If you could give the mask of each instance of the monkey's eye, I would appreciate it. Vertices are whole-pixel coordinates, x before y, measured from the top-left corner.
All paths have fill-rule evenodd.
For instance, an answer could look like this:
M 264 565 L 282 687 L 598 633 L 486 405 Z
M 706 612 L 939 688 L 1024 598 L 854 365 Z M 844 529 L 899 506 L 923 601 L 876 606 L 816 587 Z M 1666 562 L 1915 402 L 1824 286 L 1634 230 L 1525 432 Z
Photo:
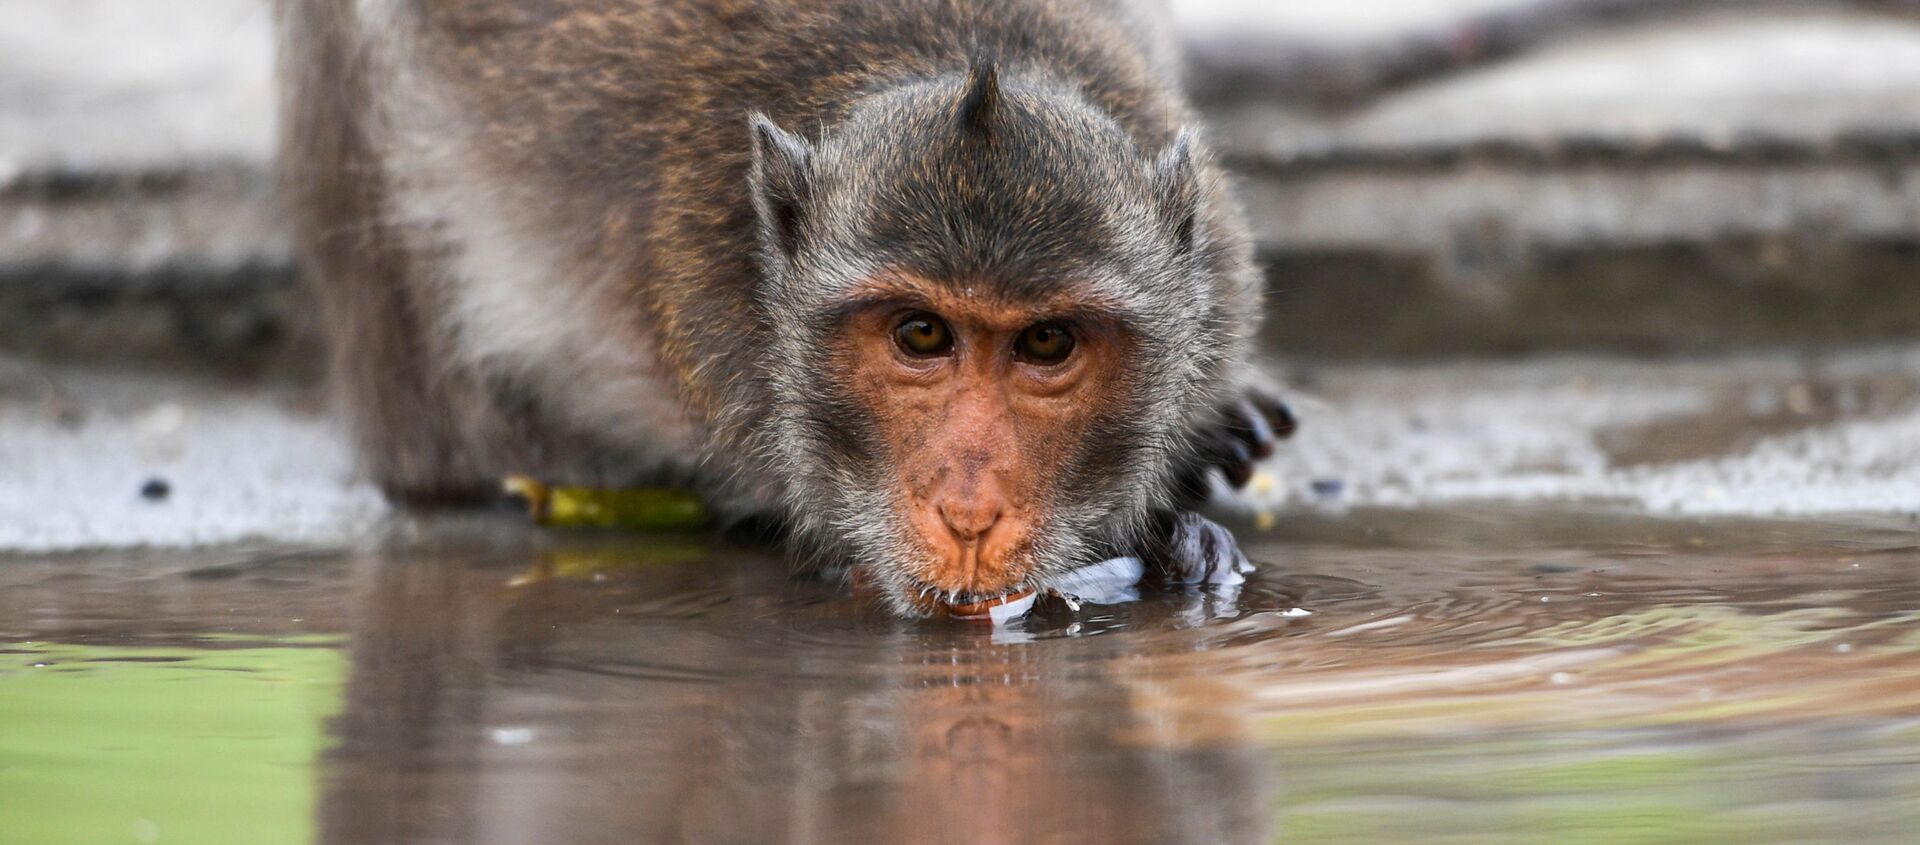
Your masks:
M 1057 322 L 1043 322 L 1027 328 L 1020 334 L 1015 344 L 1016 357 L 1029 362 L 1044 365 L 1053 365 L 1061 363 L 1069 357 L 1075 346 L 1075 341 L 1067 326 Z
M 903 319 L 895 329 L 895 339 L 900 348 L 909 355 L 917 357 L 930 357 L 945 354 L 952 348 L 953 342 L 949 328 L 945 322 L 938 317 L 927 313 L 914 313 Z

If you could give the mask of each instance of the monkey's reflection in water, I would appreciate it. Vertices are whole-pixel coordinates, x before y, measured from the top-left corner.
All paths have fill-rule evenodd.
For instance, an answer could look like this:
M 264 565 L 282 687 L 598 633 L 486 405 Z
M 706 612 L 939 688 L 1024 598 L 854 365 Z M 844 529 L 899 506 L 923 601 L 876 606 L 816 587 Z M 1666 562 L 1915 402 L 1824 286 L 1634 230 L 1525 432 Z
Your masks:
M 945 677 L 930 671 L 919 688 L 905 694 L 902 716 L 909 736 L 884 832 L 870 841 L 1015 842 L 1265 842 L 1262 826 L 1265 765 L 1260 755 L 1246 751 L 1165 749 L 1148 744 L 1158 733 L 1149 715 L 1133 711 L 1129 689 L 1107 677 L 1072 678 L 1077 669 L 1058 660 L 1032 660 L 1037 649 L 1017 646 L 981 650 L 977 664 L 953 667 Z
M 602 571 L 545 558 L 548 570 L 577 575 L 509 588 L 517 567 L 494 552 L 431 552 L 369 563 L 352 647 L 355 667 L 321 806 L 323 842 L 1072 842 L 1263 841 L 1269 778 L 1265 756 L 1240 747 L 1179 748 L 1154 739 L 1180 733 L 1135 708 L 1123 647 L 1090 648 L 1091 640 L 995 644 L 983 630 L 942 623 L 910 623 L 858 612 L 828 584 L 788 580 L 778 561 L 742 556 Z M 629 549 L 629 561 L 647 561 L 657 551 Z

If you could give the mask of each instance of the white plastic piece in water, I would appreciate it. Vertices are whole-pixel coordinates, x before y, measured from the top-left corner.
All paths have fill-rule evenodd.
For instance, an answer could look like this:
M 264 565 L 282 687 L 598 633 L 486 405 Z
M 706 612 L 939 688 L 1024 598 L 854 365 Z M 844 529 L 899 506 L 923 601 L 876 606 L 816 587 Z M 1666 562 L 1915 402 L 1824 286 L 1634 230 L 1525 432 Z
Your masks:
M 989 607 L 988 613 L 993 625 L 998 626 L 1005 625 L 1016 619 L 1023 617 L 1032 609 L 1037 597 L 1037 592 L 1030 592 L 1023 597 Z
M 1055 581 L 1052 586 L 1075 610 L 1080 602 L 1112 604 L 1139 599 L 1138 586 L 1146 571 L 1145 563 L 1139 557 L 1123 556 L 1109 559 L 1073 570 Z
M 1313 615 L 1312 611 L 1297 607 L 1293 607 L 1279 613 L 1280 616 L 1287 618 L 1300 618 Z

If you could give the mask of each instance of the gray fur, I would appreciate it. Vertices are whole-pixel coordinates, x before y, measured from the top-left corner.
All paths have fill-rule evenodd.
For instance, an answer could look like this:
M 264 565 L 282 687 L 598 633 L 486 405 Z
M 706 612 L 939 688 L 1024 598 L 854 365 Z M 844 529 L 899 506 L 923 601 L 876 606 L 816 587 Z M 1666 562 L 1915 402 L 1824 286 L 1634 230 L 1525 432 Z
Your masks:
M 886 457 L 826 357 L 837 295 L 868 274 L 895 269 L 1016 299 L 1045 295 L 1065 279 L 1089 283 L 1126 316 L 1135 342 L 1126 407 L 1077 444 L 1035 559 L 1038 580 L 1140 539 L 1174 501 L 1174 475 L 1200 461 L 1194 433 L 1218 421 L 1213 409 L 1240 387 L 1258 315 L 1256 276 L 1239 214 L 1174 82 L 1170 45 L 1155 9 L 1130 0 L 367 0 L 280 0 L 287 96 L 282 166 L 304 271 L 321 295 L 335 380 L 371 474 L 397 496 L 473 496 L 512 471 L 585 484 L 691 484 L 733 517 L 769 507 L 784 515 L 801 558 L 864 563 L 885 582 L 911 544 L 899 507 L 881 487 Z

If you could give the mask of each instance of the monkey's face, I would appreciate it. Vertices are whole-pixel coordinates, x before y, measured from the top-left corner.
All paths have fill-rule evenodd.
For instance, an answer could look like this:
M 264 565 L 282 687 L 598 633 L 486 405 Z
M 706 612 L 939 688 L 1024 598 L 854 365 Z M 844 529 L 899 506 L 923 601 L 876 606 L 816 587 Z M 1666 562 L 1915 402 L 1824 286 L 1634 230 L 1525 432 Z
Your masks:
M 1175 466 L 1189 454 L 1192 428 L 1211 408 L 1242 345 L 1228 302 L 1244 259 L 1202 202 L 1207 193 L 1187 139 L 1150 152 L 1073 90 L 1021 83 L 999 88 L 992 69 L 977 68 L 965 79 L 927 81 L 863 103 L 831 133 L 814 143 L 756 118 L 751 180 L 765 276 L 757 297 L 769 343 L 761 358 L 768 413 L 754 424 L 768 464 L 784 485 L 798 540 L 823 556 L 859 565 L 900 611 L 927 611 L 936 600 L 964 603 L 1034 586 L 1101 556 L 1134 551 L 1154 508 L 1170 501 Z
M 969 285 L 893 270 L 872 274 L 840 291 L 834 305 L 804 314 L 780 314 L 776 330 L 789 337 L 771 371 L 776 384 L 772 429 L 793 513 L 804 536 L 830 555 L 854 563 L 897 609 L 924 615 L 940 603 L 967 604 L 1047 584 L 1077 566 L 1133 548 L 1151 508 L 1168 496 L 1171 469 L 1184 446 L 1189 394 L 1204 396 L 1206 380 L 1191 378 L 1193 361 L 1166 354 L 1168 345 L 1141 316 L 1112 299 L 1097 280 L 1050 284 L 1045 295 L 1016 295 L 1005 285 Z
M 1122 410 L 1129 382 L 1122 366 L 1129 342 L 1123 320 L 1086 306 L 1087 299 L 1064 293 L 1048 303 L 1010 303 L 900 274 L 862 284 L 846 311 L 833 350 L 878 457 L 867 469 L 895 523 L 907 529 L 896 540 L 889 581 L 917 604 L 939 599 L 963 603 L 1003 595 L 1027 584 L 1041 564 L 1040 555 L 1059 546 L 1044 539 L 1061 528 L 1053 516 L 1093 463 L 1101 465 L 1095 431 Z

